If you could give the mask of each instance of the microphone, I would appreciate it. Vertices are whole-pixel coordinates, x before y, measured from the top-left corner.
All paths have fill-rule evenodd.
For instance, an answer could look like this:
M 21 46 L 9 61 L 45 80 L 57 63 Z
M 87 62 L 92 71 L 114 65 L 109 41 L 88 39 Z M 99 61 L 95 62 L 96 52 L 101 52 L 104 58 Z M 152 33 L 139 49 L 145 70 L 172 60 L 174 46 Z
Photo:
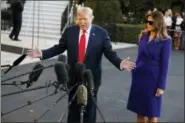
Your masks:
M 87 101 L 88 97 L 87 90 L 86 86 L 82 84 L 83 85 L 79 85 L 77 89 L 77 104 L 85 106 L 87 105 Z
M 33 71 L 39 69 L 38 71 L 32 72 L 29 76 L 29 78 L 27 82 L 26 81 L 27 85 L 27 89 L 28 88 L 34 83 L 32 82 L 36 82 L 40 76 L 43 70 L 44 66 L 40 63 L 36 63 L 33 69 Z
M 14 67 L 18 65 L 25 59 L 26 55 L 27 54 L 24 54 L 21 56 L 13 62 L 13 65 L 8 68 L 4 73 L 5 74 L 6 74 Z
M 63 62 L 65 65 L 65 67 L 68 73 L 69 73 L 70 67 L 70 66 L 71 65 L 67 64 L 67 57 L 64 55 L 62 54 L 58 56 L 58 61 Z
M 82 63 L 78 62 L 77 64 L 76 62 L 75 69 L 76 79 L 79 84 L 83 84 L 83 73 L 85 70 L 85 65 Z
M 76 77 L 79 77 L 78 80 L 79 85 L 76 92 L 77 96 L 76 94 L 77 98 L 77 104 L 80 105 L 80 122 L 83 123 L 84 119 L 84 116 L 85 108 L 87 105 L 88 98 L 88 94 L 86 86 L 84 84 L 83 77 L 83 73 L 85 69 L 85 65 L 83 64 L 78 63 L 77 65 L 77 69 L 75 70 L 79 71 L 79 74 L 77 74 L 78 76 Z
M 104 122 L 105 123 L 106 122 L 104 117 L 100 110 L 100 109 L 97 104 L 95 99 L 94 98 L 94 85 L 93 76 L 91 70 L 88 69 L 84 71 L 83 76 L 84 80 L 87 84 L 88 88 L 88 92 L 90 92 L 90 97 L 92 100 L 92 101 L 96 107 L 98 111 Z
M 94 94 L 93 93 L 94 89 L 94 85 L 93 76 L 91 70 L 88 69 L 84 71 L 83 74 L 84 81 L 86 82 L 88 88 L 92 94 L 93 96 Z
M 55 93 L 57 93 L 58 88 L 61 84 L 62 85 L 62 89 L 63 91 L 67 91 L 68 94 L 68 91 L 67 84 L 69 80 L 68 71 L 67 72 L 66 67 L 64 63 L 62 62 L 59 62 L 55 63 L 54 69 L 56 74 L 57 79 L 57 83 L 55 83 L 54 87 L 55 85 Z
M 64 63 L 60 62 L 56 62 L 58 63 L 55 63 L 54 69 L 56 74 L 57 80 L 60 84 L 67 84 L 69 80 L 68 72 L 67 71 Z
M 60 62 L 66 63 L 67 61 L 67 59 L 65 55 L 62 54 L 58 56 L 58 61 L 62 61 Z

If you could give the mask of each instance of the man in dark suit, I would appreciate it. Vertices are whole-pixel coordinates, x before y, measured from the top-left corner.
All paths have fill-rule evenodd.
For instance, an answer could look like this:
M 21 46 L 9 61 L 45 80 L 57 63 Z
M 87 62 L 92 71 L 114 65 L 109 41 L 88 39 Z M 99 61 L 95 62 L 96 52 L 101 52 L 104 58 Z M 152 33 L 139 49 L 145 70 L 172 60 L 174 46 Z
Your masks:
M 28 51 L 28 55 L 29 55 L 34 58 L 36 58 L 47 59 L 57 55 L 64 52 L 66 49 L 67 51 L 68 63 L 71 67 L 71 69 L 69 75 L 71 80 L 69 83 L 69 88 L 73 86 L 75 84 L 74 75 L 75 68 L 74 67 L 77 62 L 81 62 L 85 64 L 86 68 L 91 70 L 93 75 L 95 88 L 95 100 L 97 100 L 97 96 L 98 90 L 101 84 L 101 76 L 102 70 L 101 63 L 102 55 L 104 54 L 107 59 L 120 70 L 125 69 L 129 71 L 133 69 L 136 65 L 128 60 L 129 59 L 122 60 L 117 56 L 116 52 L 112 51 L 111 41 L 108 35 L 107 31 L 102 28 L 95 25 L 92 25 L 93 15 L 93 10 L 87 7 L 79 7 L 81 8 L 77 10 L 77 13 L 78 25 L 74 25 L 67 28 L 61 38 L 58 45 L 56 45 L 48 49 L 40 51 L 41 50 L 32 50 Z M 88 102 L 84 116 L 84 122 L 91 123 L 97 122 L 96 121 L 96 110 L 95 106 L 90 98 L 89 97 Z M 74 123 L 76 123 L 80 121 L 80 111 L 78 106 L 75 100 L 69 108 L 68 119 L 68 123 L 76 122 Z M 77 89 L 75 89 L 70 92 L 69 97 L 69 101 L 70 101 L 76 90 Z
M 15 0 L 17 1 L 12 1 L 11 5 L 12 15 L 13 25 L 13 29 L 9 36 L 9 37 L 11 40 L 20 41 L 18 37 L 21 29 L 22 23 L 22 14 L 24 7 L 25 0 Z

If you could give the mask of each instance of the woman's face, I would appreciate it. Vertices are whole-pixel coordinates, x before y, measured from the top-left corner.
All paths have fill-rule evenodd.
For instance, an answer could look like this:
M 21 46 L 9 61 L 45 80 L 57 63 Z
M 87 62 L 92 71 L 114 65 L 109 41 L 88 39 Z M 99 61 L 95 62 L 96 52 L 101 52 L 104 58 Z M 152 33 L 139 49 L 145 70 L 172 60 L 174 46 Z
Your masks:
M 146 21 L 146 27 L 147 31 L 154 31 L 155 30 L 154 21 L 152 17 L 153 16 L 148 16 L 147 20 Z

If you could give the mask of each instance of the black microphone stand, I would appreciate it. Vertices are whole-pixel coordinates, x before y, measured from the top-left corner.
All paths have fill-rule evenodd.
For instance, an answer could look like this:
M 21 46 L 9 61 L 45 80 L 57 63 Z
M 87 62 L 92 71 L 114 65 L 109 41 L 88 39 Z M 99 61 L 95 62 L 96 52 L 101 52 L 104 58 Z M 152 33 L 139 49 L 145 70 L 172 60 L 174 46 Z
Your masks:
M 25 84 L 21 82 L 25 82 L 23 81 L 20 82 L 22 83 L 16 83 L 18 82 L 14 81 L 11 83 L 4 83 L 0 84 L 3 86 L 4 85 L 23 85 Z
M 4 72 L 4 76 L 5 75 L 14 67 L 16 66 L 11 66 Z
M 35 87 L 35 88 L 28 89 L 24 89 L 20 91 L 13 92 L 1 95 L 1 97 L 4 97 L 17 94 L 31 91 L 42 89 L 47 88 L 53 86 L 54 83 L 49 83 L 48 85 Z
M 29 80 L 25 80 L 27 81 L 22 81 L 18 82 L 14 81 L 11 83 L 2 83 L 1 86 L 5 85 L 3 86 L 12 85 L 19 88 L 19 89 L 23 90 L 22 86 L 21 88 L 20 85 L 25 85 L 26 83 L 28 87 L 28 84 Z M 30 85 L 31 86 L 33 83 L 30 84 Z
M 94 98 L 94 90 L 93 89 L 91 90 L 88 89 L 88 91 L 90 94 L 90 98 L 91 98 L 93 103 L 98 111 L 100 115 L 103 120 L 104 123 L 106 123 L 105 119 L 102 113 L 101 112 L 99 107 L 96 102 Z
M 1 68 L 4 68 L 9 67 L 10 69 L 11 65 L 1 65 Z M 3 78 L 6 74 L 2 75 L 1 73 L 1 77 Z
M 67 110 L 70 106 L 77 95 L 77 89 L 71 100 L 68 104 L 68 105 L 65 109 L 65 111 L 61 116 L 58 122 L 62 122 L 62 121 L 64 117 L 67 112 Z M 84 115 L 85 109 L 85 105 L 81 105 L 80 112 L 80 122 L 83 123 Z
M 60 88 L 60 90 L 66 91 L 69 96 L 69 91 L 67 85 L 67 83 L 61 84 L 59 83 L 61 82 L 57 82 L 55 83 L 54 84 L 55 88 L 56 86 L 55 92 L 59 91 L 58 90 L 59 86 Z M 62 87 L 60 87 L 60 86 L 61 86 Z
M 68 109 L 71 105 L 75 98 L 77 94 L 78 93 L 75 93 L 72 98 L 69 102 L 67 106 L 64 111 L 64 112 L 60 117 L 58 122 L 61 123 L 62 122 L 64 117 L 68 110 Z
M 85 109 L 85 105 L 81 105 L 80 112 L 80 123 L 83 123 L 84 121 L 84 115 Z
M 2 85 L 7 86 L 8 85 L 12 85 L 22 90 L 24 89 L 18 85 L 23 85 L 22 82 L 23 82 L 25 81 L 21 81 L 21 83 L 17 83 L 18 82 L 14 81 L 11 83 L 2 83 L 1 86 L 4 86 Z
M 58 93 L 51 93 L 51 94 L 44 96 L 41 97 L 37 99 L 35 99 L 31 101 L 32 100 L 27 101 L 27 103 L 21 105 L 16 108 L 15 108 L 4 113 L 1 113 L 1 116 L 4 116 L 8 114 L 16 111 L 25 107 L 33 104 L 47 98 L 52 96 Z
M 14 67 L 18 65 L 25 59 L 26 55 L 27 54 L 24 54 L 22 55 L 17 59 L 14 61 L 12 66 L 8 66 L 10 67 L 4 72 L 4 76 L 5 75 Z
M 28 72 L 18 75 L 5 79 L 1 81 L 1 84 L 7 81 L 20 77 L 34 72 L 38 71 L 42 69 L 45 69 L 53 67 L 55 65 L 49 65 L 43 68 L 36 69 L 30 72 Z
M 32 86 L 32 84 L 36 81 L 32 82 L 29 80 L 25 80 L 27 81 L 22 81 L 16 82 L 18 81 L 14 81 L 11 83 L 4 83 L 0 84 L 3 86 L 4 84 L 4 86 L 9 85 L 13 85 L 23 90 L 23 88 L 22 88 L 18 85 L 23 85 L 27 84 L 27 87 L 25 88 L 28 88 Z M 57 82 L 56 81 L 56 83 L 57 83 Z
M 68 93 L 67 92 L 60 97 L 52 104 L 49 106 L 47 110 L 44 110 L 46 111 L 42 113 L 39 117 L 34 120 L 34 122 L 37 122 L 39 120 L 45 115 L 53 108 L 55 107 L 53 106 L 56 106 Z M 69 92 L 74 89 L 76 85 L 73 86 L 73 87 L 69 89 Z
M 27 84 L 26 88 L 27 88 L 31 87 L 34 82 L 29 81 L 31 80 L 25 80 L 27 81 L 22 81 L 18 82 L 14 81 L 11 83 L 2 83 L 1 85 L 3 86 L 12 85 L 22 90 L 25 90 L 21 87 L 20 86 L 20 85 L 24 85 Z
M 2 69 L 4 67 L 11 67 L 11 65 L 1 65 Z
M 84 114 L 86 105 L 82 104 L 81 103 L 80 110 L 80 123 L 83 123 L 84 121 Z M 86 89 L 88 88 L 83 84 L 81 85 L 83 85 L 87 88 Z M 87 93 L 88 93 L 88 92 L 87 91 Z
M 55 92 L 45 96 L 43 96 L 39 98 L 35 99 L 31 101 L 32 100 L 27 101 L 27 103 L 21 105 L 16 108 L 10 110 L 4 113 L 1 113 L 1 116 L 4 116 L 8 114 L 16 111 L 21 109 L 25 107 L 33 104 L 47 98 L 57 94 L 59 92 L 53 91 Z M 57 85 L 56 87 L 55 85 L 54 87 L 58 89 Z M 56 83 L 55 81 L 54 83 Z M 61 88 L 61 90 L 62 90 L 62 89 Z
M 62 90 L 67 92 L 68 96 L 69 94 L 69 92 L 67 83 L 64 83 L 62 89 Z
M 61 123 L 63 120 L 66 113 L 67 113 L 68 109 L 71 105 L 77 95 L 77 89 L 76 91 L 72 98 L 69 102 L 67 106 L 64 111 L 64 112 L 60 117 L 58 122 Z M 83 121 L 84 117 L 85 107 L 85 105 L 81 105 L 80 108 L 81 106 L 80 111 L 80 123 L 81 123 L 85 122 Z

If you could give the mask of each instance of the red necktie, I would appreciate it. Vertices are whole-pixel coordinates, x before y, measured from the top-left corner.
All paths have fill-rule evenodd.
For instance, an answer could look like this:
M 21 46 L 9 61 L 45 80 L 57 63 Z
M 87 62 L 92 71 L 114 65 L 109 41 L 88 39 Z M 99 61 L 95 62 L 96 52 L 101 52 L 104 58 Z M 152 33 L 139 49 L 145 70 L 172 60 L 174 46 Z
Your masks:
M 84 61 L 85 53 L 86 39 L 86 34 L 85 36 L 86 31 L 84 29 L 83 32 L 80 38 L 79 46 L 78 50 L 79 48 L 78 55 L 78 61 L 83 63 Z

